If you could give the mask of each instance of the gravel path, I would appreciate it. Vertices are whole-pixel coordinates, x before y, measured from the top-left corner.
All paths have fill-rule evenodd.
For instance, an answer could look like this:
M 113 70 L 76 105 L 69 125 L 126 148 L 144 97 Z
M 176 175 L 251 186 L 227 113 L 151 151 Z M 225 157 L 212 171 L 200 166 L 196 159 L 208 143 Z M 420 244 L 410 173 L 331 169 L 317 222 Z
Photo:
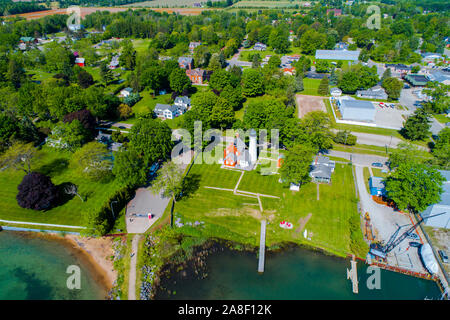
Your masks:
M 136 300 L 136 269 L 137 261 L 138 245 L 140 238 L 141 237 L 137 234 L 133 237 L 132 242 L 132 251 L 131 255 L 132 255 L 130 263 L 129 285 L 128 300 Z

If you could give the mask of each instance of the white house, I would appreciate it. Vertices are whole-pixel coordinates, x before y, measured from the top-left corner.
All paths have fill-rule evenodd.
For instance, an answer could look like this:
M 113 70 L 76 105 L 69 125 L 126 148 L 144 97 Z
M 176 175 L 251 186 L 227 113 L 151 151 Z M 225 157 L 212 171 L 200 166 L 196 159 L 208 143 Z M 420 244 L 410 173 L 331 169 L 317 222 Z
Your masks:
M 189 109 L 191 104 L 191 99 L 189 97 L 185 96 L 178 96 L 174 101 L 174 105 L 187 109 Z
M 129 87 L 125 88 L 120 91 L 120 95 L 118 96 L 123 97 L 128 97 L 133 91 L 133 89 Z
M 157 103 L 154 109 L 154 112 L 156 116 L 162 119 L 173 119 L 185 113 L 186 112 L 186 108 L 175 105 L 163 104 L 161 104 Z

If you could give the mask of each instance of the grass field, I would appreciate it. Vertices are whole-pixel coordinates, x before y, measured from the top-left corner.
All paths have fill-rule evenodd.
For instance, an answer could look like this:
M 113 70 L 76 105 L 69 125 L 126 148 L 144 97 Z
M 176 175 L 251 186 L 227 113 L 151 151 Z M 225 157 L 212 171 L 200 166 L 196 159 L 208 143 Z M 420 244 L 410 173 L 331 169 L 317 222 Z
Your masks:
M 302 9 L 305 2 L 306 1 L 275 1 L 247 0 L 243 0 L 233 4 L 234 5 L 230 8 L 257 8 L 280 9 L 288 8 L 292 9 Z
M 316 79 L 304 78 L 303 81 L 304 86 L 304 90 L 298 93 L 299 94 L 309 95 L 320 96 L 317 91 L 321 80 L 320 79 Z
M 338 255 L 344 255 L 350 252 L 350 229 L 349 218 L 358 216 L 351 165 L 338 164 L 332 178 L 332 183 L 319 185 L 320 200 L 317 200 L 317 184 L 309 183 L 301 187 L 300 192 L 295 192 L 283 187 L 278 181 L 280 175 L 264 176 L 258 174 L 256 170 L 251 172 L 245 172 L 237 190 L 267 194 L 280 197 L 280 199 L 260 197 L 264 211 L 260 213 L 257 198 L 235 195 L 230 191 L 208 189 L 204 186 L 230 189 L 234 188 L 240 176 L 241 172 L 222 169 L 217 165 L 195 164 L 189 174 L 191 190 L 187 190 L 185 195 L 175 206 L 175 217 L 179 217 L 184 222 L 202 221 L 206 223 L 200 227 L 186 226 L 180 227 L 184 233 L 192 235 L 214 237 L 255 245 L 259 244 L 260 219 L 266 218 L 269 222 L 267 229 L 267 245 L 272 245 L 283 241 L 307 244 L 324 249 Z M 309 213 L 313 214 L 305 227 L 310 233 L 311 240 L 304 240 L 301 230 L 295 231 L 299 226 L 299 219 L 306 217 Z M 295 226 L 290 230 L 280 229 L 279 224 L 283 219 L 290 222 Z M 360 236 L 362 241 L 362 234 L 359 230 Z
M 443 124 L 445 124 L 449 122 L 450 122 L 450 118 L 445 114 L 435 114 L 433 115 L 437 121 Z
M 32 170 L 49 175 L 56 186 L 69 182 L 76 184 L 81 195 L 88 198 L 84 203 L 76 196 L 64 203 L 47 211 L 38 211 L 22 208 L 18 205 L 16 200 L 17 188 L 25 174 L 23 171 L 16 171 L 10 169 L 0 172 L 0 219 L 29 222 L 82 226 L 82 212 L 91 208 L 95 208 L 102 205 L 119 187 L 116 182 L 103 183 L 96 181 L 91 181 L 80 177 L 70 166 L 70 160 L 73 154 L 44 146 L 37 154 L 36 159 L 32 164 Z

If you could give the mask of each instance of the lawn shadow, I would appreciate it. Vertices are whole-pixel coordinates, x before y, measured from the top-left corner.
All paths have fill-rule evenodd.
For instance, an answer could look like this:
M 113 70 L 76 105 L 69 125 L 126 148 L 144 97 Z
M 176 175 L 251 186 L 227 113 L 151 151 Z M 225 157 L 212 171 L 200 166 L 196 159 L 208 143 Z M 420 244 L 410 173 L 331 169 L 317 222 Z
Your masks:
M 68 167 L 69 163 L 68 159 L 62 158 L 57 158 L 59 159 L 55 159 L 51 162 L 44 165 L 40 167 L 37 171 L 45 175 L 52 176 L 56 176 L 62 173 Z
M 201 177 L 199 174 L 193 174 L 188 175 L 184 178 L 182 188 L 182 197 L 190 198 L 188 197 L 190 197 L 199 189 Z

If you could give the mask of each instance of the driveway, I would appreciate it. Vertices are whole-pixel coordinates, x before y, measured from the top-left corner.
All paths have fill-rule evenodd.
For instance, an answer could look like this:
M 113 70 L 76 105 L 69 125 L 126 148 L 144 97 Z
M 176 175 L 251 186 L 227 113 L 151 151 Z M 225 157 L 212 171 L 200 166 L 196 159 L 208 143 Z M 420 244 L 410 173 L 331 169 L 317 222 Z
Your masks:
M 368 212 L 371 220 L 372 226 L 377 240 L 381 241 L 386 244 L 399 226 L 403 226 L 397 236 L 398 237 L 412 225 L 411 220 L 408 215 L 398 212 L 387 206 L 374 202 L 367 190 L 364 179 L 363 172 L 363 166 L 355 165 L 355 171 L 361 209 L 363 213 Z M 422 264 L 419 257 L 417 248 L 409 246 L 410 239 L 406 238 L 388 254 L 387 261 L 389 265 L 396 266 L 417 272 L 427 273 Z
M 252 66 L 252 62 L 245 61 L 239 60 L 241 52 L 244 50 L 241 46 L 241 48 L 239 48 L 237 53 L 230 59 L 228 60 L 226 60 L 229 67 L 236 65 L 240 67 L 250 67 Z
M 329 150 L 328 150 L 325 155 L 330 156 L 338 157 L 347 159 L 348 161 L 352 160 L 353 164 L 356 165 L 365 166 L 369 166 L 374 162 L 379 162 L 384 164 L 388 159 L 387 157 L 378 156 L 376 155 L 362 154 L 350 153 L 341 151 Z

